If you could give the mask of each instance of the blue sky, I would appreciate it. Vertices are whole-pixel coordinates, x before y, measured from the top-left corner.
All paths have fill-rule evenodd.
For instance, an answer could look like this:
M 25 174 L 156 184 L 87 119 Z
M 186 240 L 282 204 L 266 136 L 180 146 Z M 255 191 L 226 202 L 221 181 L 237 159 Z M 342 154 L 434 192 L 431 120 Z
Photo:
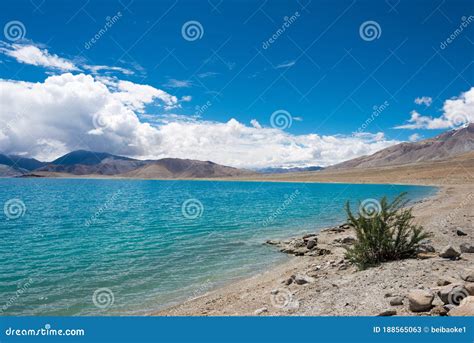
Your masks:
M 282 111 L 291 118 L 291 125 L 283 128 L 286 135 L 350 136 L 354 137 L 354 132 L 381 133 L 388 145 L 405 140 L 431 137 L 451 127 L 445 101 L 459 98 L 462 118 L 472 119 L 472 104 L 462 96 L 471 89 L 474 73 L 474 22 L 470 16 L 474 14 L 473 1 L 217 1 L 81 1 L 70 2 L 33 0 L 29 1 L 3 1 L 0 7 L 0 21 L 4 27 L 13 21 L 18 21 L 25 27 L 24 38 L 19 40 L 8 39 L 4 34 L 0 59 L 0 79 L 42 82 L 49 76 L 69 72 L 151 86 L 177 98 L 177 104 L 166 109 L 158 103 L 143 100 L 143 109 L 133 109 L 141 122 L 148 122 L 155 126 L 188 120 L 209 123 L 225 123 L 233 118 L 239 123 L 254 128 L 272 128 L 272 112 Z M 13 54 L 21 46 L 34 46 L 64 63 L 68 61 L 77 68 L 51 67 L 51 58 L 43 64 L 41 55 L 31 59 Z M 323 152 L 313 149 L 314 161 L 307 157 L 294 161 L 280 157 L 270 158 L 266 165 L 288 165 L 338 162 L 318 159 Z M 183 25 L 189 21 L 198 22 L 198 39 L 183 37 Z M 10 142 L 6 151 L 46 157 L 47 153 L 33 153 L 24 147 L 16 147 Z M 173 152 L 128 152 L 115 149 L 114 151 L 140 156 L 165 156 Z M 218 161 L 239 166 L 252 166 L 250 162 L 241 163 L 233 156 Z M 376 37 L 366 36 L 359 30 L 367 22 L 376 32 Z M 410 128 L 395 128 L 406 123 L 416 113 Z M 114 23 L 101 34 L 108 17 Z M 354 156 L 374 151 L 360 148 Z M 72 149 L 71 144 L 63 142 L 62 149 Z M 100 70 L 86 66 L 108 66 Z M 51 155 L 62 150 L 55 146 Z M 291 141 L 296 145 L 309 143 Z M 342 154 L 341 159 L 354 155 Z

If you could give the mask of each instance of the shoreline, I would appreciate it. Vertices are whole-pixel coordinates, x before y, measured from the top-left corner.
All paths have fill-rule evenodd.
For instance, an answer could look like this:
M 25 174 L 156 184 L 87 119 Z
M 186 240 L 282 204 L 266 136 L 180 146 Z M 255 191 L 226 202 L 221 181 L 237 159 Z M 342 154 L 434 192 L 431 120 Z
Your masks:
M 444 268 L 452 262 L 434 256 L 428 259 L 410 259 L 390 262 L 362 271 L 358 271 L 344 260 L 345 248 L 336 241 L 355 235 L 348 231 L 334 232 L 329 229 L 323 229 L 318 234 L 318 247 L 331 251 L 329 255 L 317 256 L 295 256 L 284 262 L 257 274 L 224 284 L 203 294 L 149 314 L 155 316 L 217 316 L 294 315 L 298 316 L 315 315 L 376 315 L 391 307 L 388 303 L 388 292 L 383 291 L 392 287 L 391 283 L 411 276 L 417 279 L 418 283 L 411 286 L 409 282 L 403 282 L 399 287 L 405 291 L 393 293 L 407 293 L 408 288 L 431 287 L 436 284 L 437 272 L 430 276 L 420 270 L 430 264 L 439 269 Z M 431 186 L 438 187 L 435 193 L 413 203 L 415 222 L 423 224 L 426 230 L 433 234 L 431 241 L 438 252 L 448 243 L 468 242 L 474 233 L 472 222 L 473 215 L 469 215 L 466 206 L 462 209 L 463 214 L 457 213 L 457 217 L 468 219 L 470 227 L 463 227 L 468 234 L 467 238 L 452 237 L 452 232 L 443 228 L 431 225 L 435 222 L 444 223 L 446 217 L 445 212 L 459 211 L 459 200 L 470 194 L 474 194 L 474 184 L 446 185 L 434 181 Z M 458 274 L 474 264 L 474 254 L 463 254 L 463 259 L 457 261 L 458 270 L 449 274 Z M 325 300 L 335 298 L 344 303 L 337 309 L 330 301 L 327 306 L 314 306 L 322 301 L 318 298 L 326 293 Z M 380 283 L 370 282 L 362 287 L 358 283 L 363 279 L 377 279 L 377 274 L 388 274 L 386 280 L 380 279 Z M 365 301 L 357 304 L 357 295 L 369 288 L 379 296 L 365 296 Z M 287 286 L 288 279 L 294 276 L 307 280 L 298 285 L 294 282 Z M 397 315 L 414 315 L 405 308 L 397 308 Z M 396 277 L 390 277 L 390 270 L 397 270 Z M 407 265 L 413 270 L 403 273 Z M 421 272 L 421 277 L 417 277 L 417 272 Z M 443 211 L 435 210 L 442 206 Z M 456 197 L 451 196 L 454 189 Z M 347 280 L 355 278 L 357 282 Z M 410 182 L 408 185 L 418 186 Z M 345 286 L 339 285 L 342 281 Z

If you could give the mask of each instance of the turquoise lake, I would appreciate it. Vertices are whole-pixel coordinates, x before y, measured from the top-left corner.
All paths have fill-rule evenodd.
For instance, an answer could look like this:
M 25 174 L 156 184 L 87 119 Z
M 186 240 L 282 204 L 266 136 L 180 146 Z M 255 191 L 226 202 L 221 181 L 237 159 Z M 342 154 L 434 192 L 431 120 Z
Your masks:
M 262 244 L 268 239 L 291 237 L 341 223 L 345 220 L 344 203 L 349 199 L 357 207 L 357 201 L 386 195 L 391 198 L 406 190 L 413 201 L 435 194 L 436 188 L 414 186 L 251 182 L 105 180 L 78 179 L 0 179 L 0 298 L 0 315 L 135 315 L 146 314 L 197 296 L 217 286 L 257 273 L 289 258 L 274 248 Z

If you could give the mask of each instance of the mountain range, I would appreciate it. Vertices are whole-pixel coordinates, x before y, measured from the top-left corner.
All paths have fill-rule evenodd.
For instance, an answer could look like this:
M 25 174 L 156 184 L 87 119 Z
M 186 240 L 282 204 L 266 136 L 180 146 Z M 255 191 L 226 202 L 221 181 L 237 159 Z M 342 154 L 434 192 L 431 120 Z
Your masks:
M 69 153 L 51 162 L 42 162 L 35 159 L 9 155 L 0 154 L 0 177 L 41 176 L 57 177 L 86 176 L 107 177 L 173 179 L 216 178 L 249 177 L 257 174 L 273 174 L 307 172 L 317 173 L 323 168 L 315 166 L 296 168 L 267 168 L 256 171 L 235 168 L 221 165 L 208 161 L 203 161 L 173 158 L 165 158 L 157 160 L 139 160 L 107 153 L 78 150 Z M 363 156 L 331 166 L 324 168 L 325 172 L 333 170 L 347 170 L 377 167 L 385 167 L 425 163 L 442 161 L 474 151 L 474 123 L 464 127 L 445 132 L 435 137 L 417 142 L 404 142 L 379 151 L 369 156 Z

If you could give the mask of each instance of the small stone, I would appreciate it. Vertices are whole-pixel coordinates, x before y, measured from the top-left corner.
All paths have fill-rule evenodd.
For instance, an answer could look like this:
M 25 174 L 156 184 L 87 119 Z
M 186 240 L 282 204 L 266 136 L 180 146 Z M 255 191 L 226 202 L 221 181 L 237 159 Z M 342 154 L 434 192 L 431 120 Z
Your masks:
M 439 256 L 436 253 L 432 252 L 419 252 L 416 257 L 419 259 L 426 259 L 433 258 Z
M 464 243 L 460 245 L 460 251 L 463 253 L 474 253 L 474 244 Z
M 465 232 L 458 228 L 456 231 L 456 234 L 459 236 L 466 236 L 467 234 Z
M 446 316 L 448 312 L 447 309 L 444 308 L 444 306 L 436 306 L 430 311 L 430 315 L 433 316 Z
M 462 280 L 469 282 L 474 282 L 474 270 L 466 270 L 460 275 Z
M 459 306 L 452 309 L 448 312 L 449 317 L 450 316 L 474 316 L 474 296 L 469 296 L 462 300 Z
M 410 291 L 408 295 L 409 305 L 409 310 L 413 312 L 420 312 L 427 311 L 431 309 L 434 296 L 432 293 L 427 291 L 418 289 L 415 289 Z
M 404 298 L 399 296 L 395 297 L 389 300 L 391 301 L 389 302 L 391 306 L 398 306 L 403 305 L 403 302 Z
M 378 314 L 377 316 L 393 316 L 397 314 L 397 311 L 393 309 L 389 309 L 385 310 Z
M 385 299 L 386 298 L 391 297 L 393 296 L 391 292 L 388 292 L 384 294 Z
M 316 248 L 317 243 L 317 239 L 315 238 L 308 240 L 306 246 L 306 248 L 310 250 L 314 248 L 315 246 Z
M 273 295 L 275 295 L 279 293 L 279 290 L 277 289 L 273 289 L 273 291 L 272 289 L 270 293 Z
M 452 278 L 446 277 L 448 278 L 441 278 L 437 280 L 437 285 L 440 286 L 444 286 L 454 283 L 452 282 L 456 282 L 456 280 Z
M 258 315 L 268 312 L 268 309 L 265 307 L 255 310 L 255 315 Z
M 292 279 L 291 277 L 287 279 L 282 282 L 283 284 L 288 285 L 292 284 L 293 282 L 293 277 Z
M 352 244 L 357 240 L 353 237 L 347 236 L 349 237 L 345 237 L 341 239 L 341 243 L 344 244 Z
M 459 304 L 460 300 L 468 295 L 468 291 L 466 290 L 462 284 L 458 283 L 456 284 L 451 284 L 443 287 L 438 291 L 438 295 L 441 300 L 442 300 L 444 304 L 452 304 L 457 305 Z
M 460 254 L 455 248 L 450 245 L 447 245 L 439 254 L 439 256 L 443 258 L 453 259 L 457 259 L 460 255 Z
M 470 282 L 469 282 L 465 284 L 464 287 L 467 291 L 469 295 L 474 296 L 474 283 Z
M 294 278 L 294 282 L 299 285 L 304 285 L 302 284 L 310 283 L 314 281 L 314 279 L 308 276 L 304 275 L 296 275 Z
M 419 245 L 417 249 L 417 253 L 431 253 L 435 252 L 435 248 L 430 244 L 432 242 L 428 240 L 426 240 L 419 244 Z

